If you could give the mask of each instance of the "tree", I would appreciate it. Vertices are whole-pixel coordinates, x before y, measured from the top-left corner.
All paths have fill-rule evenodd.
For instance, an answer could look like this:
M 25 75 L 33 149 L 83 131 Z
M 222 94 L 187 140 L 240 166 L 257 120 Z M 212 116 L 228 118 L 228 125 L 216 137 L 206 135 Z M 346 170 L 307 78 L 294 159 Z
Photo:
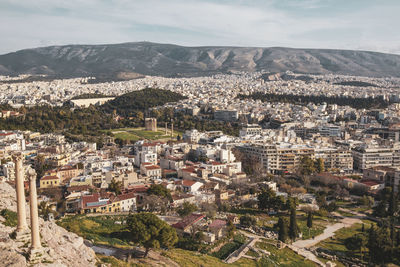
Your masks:
M 172 197 L 170 192 L 167 188 L 160 184 L 152 184 L 148 190 L 147 189 L 147 194 L 150 195 L 155 195 L 166 198 L 171 202 L 172 202 Z
M 315 165 L 313 160 L 308 156 L 303 156 L 300 161 L 300 173 L 303 175 L 309 175 L 315 172 Z
M 263 189 L 261 193 L 257 196 L 258 202 L 258 208 L 262 210 L 266 210 L 270 211 L 271 209 L 276 207 L 276 200 L 275 202 L 276 195 L 274 191 L 273 191 L 269 188 L 265 189 Z
M 376 229 L 372 226 L 369 233 L 368 244 L 369 251 L 380 252 L 378 253 L 370 253 L 370 258 L 372 262 L 376 264 L 380 264 L 384 265 L 387 262 L 391 262 L 392 246 L 392 241 L 390 237 L 390 230 L 386 227 L 380 227 Z
M 233 238 L 234 235 L 236 231 L 236 227 L 235 226 L 231 220 L 229 220 L 227 224 L 227 238 L 229 239 Z
M 358 202 L 359 205 L 364 206 L 371 207 L 374 203 L 374 199 L 370 196 L 364 195 L 363 197 L 359 198 L 357 202 Z
M 283 242 L 286 242 L 288 238 L 288 227 L 286 219 L 282 218 L 284 217 L 279 217 L 278 224 L 278 230 L 279 228 L 278 235 L 278 239 Z
M 324 172 L 325 168 L 324 167 L 324 160 L 321 158 L 319 158 L 315 160 L 315 169 L 317 173 L 321 173 Z
M 298 203 L 297 202 L 297 198 L 293 198 L 292 197 L 288 198 L 285 205 L 285 209 L 291 211 L 289 210 L 296 209 Z
M 151 213 L 138 213 L 130 215 L 127 220 L 127 227 L 130 232 L 131 239 L 134 243 L 139 244 L 145 247 L 145 253 L 144 257 L 147 257 L 149 251 L 153 248 L 169 248 L 173 246 L 178 240 L 178 238 L 175 229 L 170 226 L 165 222 L 160 219 L 155 215 Z
M 295 240 L 298 236 L 299 232 L 299 228 L 297 224 L 296 211 L 295 207 L 290 210 L 290 214 L 289 231 L 289 237 L 291 240 Z
M 354 251 L 360 250 L 361 248 L 362 243 L 362 239 L 360 235 L 356 235 L 345 239 L 344 243 L 347 249 Z
M 392 189 L 391 192 L 389 203 L 388 211 L 388 215 L 390 216 L 394 216 L 397 211 L 398 207 L 398 200 L 396 195 L 395 190 Z
M 117 181 L 113 178 L 110 184 L 109 185 L 108 190 L 115 193 L 116 195 L 120 195 L 122 190 L 122 183 L 119 181 Z
M 52 213 L 52 209 L 51 211 L 50 207 L 46 201 L 41 201 L 38 206 L 39 215 L 46 221 L 49 219 L 49 214 Z
M 156 195 L 145 195 L 143 196 L 142 205 L 139 207 L 137 208 L 140 210 L 144 210 L 142 209 L 152 212 L 159 212 L 163 213 L 163 211 L 166 211 L 168 203 L 168 199 L 167 198 Z
M 311 211 L 308 212 L 307 221 L 307 226 L 308 228 L 312 228 L 313 226 L 313 216 Z
M 201 206 L 202 211 L 205 212 L 205 213 L 208 218 L 214 218 L 218 210 L 218 206 L 216 204 L 212 203 L 202 203 Z
M 196 205 L 189 202 L 184 202 L 182 206 L 181 207 L 177 209 L 177 213 L 182 217 L 184 217 L 198 210 Z
M 346 239 L 345 238 L 344 244 L 346 247 L 348 249 L 352 251 L 360 251 L 361 256 L 362 258 L 362 252 L 363 248 L 365 245 L 365 240 L 363 235 L 358 234 L 358 235 L 353 236 Z
M 386 202 L 383 200 L 382 199 L 376 207 L 374 207 L 373 215 L 379 217 L 386 217 L 387 215 Z
M 248 214 L 245 215 L 240 217 L 240 224 L 243 226 L 249 228 L 247 227 L 253 226 L 255 225 L 257 221 L 256 218 Z

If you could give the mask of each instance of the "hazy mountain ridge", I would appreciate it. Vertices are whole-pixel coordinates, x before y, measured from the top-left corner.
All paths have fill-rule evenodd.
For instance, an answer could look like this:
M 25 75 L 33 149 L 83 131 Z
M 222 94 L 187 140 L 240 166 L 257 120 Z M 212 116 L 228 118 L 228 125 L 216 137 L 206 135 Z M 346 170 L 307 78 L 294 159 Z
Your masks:
M 178 75 L 189 76 L 204 75 L 234 71 L 256 71 L 263 70 L 273 72 L 291 71 L 299 73 L 332 73 L 361 76 L 389 76 L 400 77 L 400 55 L 387 54 L 375 52 L 344 50 L 310 49 L 299 49 L 275 47 L 271 48 L 225 47 L 186 47 L 174 45 L 140 42 L 106 45 L 74 45 L 43 47 L 39 48 L 22 50 L 0 56 L 0 75 L 33 74 L 46 74 L 64 77 L 71 77 L 106 74 L 120 72 L 134 72 L 147 75 L 174 76 Z

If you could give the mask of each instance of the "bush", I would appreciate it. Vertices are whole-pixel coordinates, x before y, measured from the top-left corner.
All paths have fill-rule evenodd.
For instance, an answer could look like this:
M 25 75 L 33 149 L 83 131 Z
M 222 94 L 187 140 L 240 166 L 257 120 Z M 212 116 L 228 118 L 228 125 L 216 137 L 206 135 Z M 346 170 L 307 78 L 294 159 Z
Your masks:
M 1 209 L 0 215 L 5 218 L 5 220 L 3 224 L 6 226 L 14 227 L 17 226 L 18 219 L 17 217 L 17 213 L 7 209 L 3 209 L 2 211 Z

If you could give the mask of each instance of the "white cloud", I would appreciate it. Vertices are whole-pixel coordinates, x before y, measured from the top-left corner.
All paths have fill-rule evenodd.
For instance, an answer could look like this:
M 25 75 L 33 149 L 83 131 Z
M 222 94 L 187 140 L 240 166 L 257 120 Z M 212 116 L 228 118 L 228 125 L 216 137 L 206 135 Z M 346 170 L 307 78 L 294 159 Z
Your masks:
M 96 0 L 77 1 L 41 0 L 32 1 L 24 0 L 4 0 L 0 5 L 0 33 L 2 37 L 0 52 L 14 51 L 22 48 L 56 44 L 87 43 L 113 43 L 142 40 L 190 45 L 286 46 L 293 47 L 367 49 L 389 52 L 399 52 L 400 41 L 399 30 L 393 27 L 398 24 L 399 4 L 364 7 L 345 14 L 326 11 L 326 15 L 320 14 L 310 15 L 301 11 L 318 9 L 320 13 L 329 4 L 335 4 L 336 1 L 306 0 L 301 1 L 286 0 L 285 5 L 292 7 L 291 11 L 276 5 L 277 1 L 225 1 L 221 3 L 208 1 L 180 0 L 139 0 L 135 1 L 125 0 L 104 1 Z

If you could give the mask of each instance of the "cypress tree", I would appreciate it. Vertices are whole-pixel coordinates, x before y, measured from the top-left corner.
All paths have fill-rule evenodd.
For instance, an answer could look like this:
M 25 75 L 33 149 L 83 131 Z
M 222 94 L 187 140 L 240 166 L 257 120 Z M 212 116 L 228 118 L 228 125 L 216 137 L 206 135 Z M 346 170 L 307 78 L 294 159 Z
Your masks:
M 279 217 L 278 224 L 279 231 L 278 234 L 278 239 L 283 242 L 287 242 L 286 241 L 288 238 L 288 228 L 287 223 L 285 219 L 281 217 Z
M 308 213 L 307 222 L 307 226 L 308 228 L 312 228 L 313 224 L 312 218 L 313 219 L 312 213 L 310 210 Z
M 394 216 L 395 212 L 396 213 L 398 206 L 398 204 L 396 194 L 394 191 L 394 188 L 392 188 L 389 202 L 388 213 L 390 216 Z
M 291 240 L 295 240 L 298 236 L 299 230 L 297 223 L 296 214 L 296 209 L 294 208 L 292 208 L 290 212 L 290 216 L 289 231 L 289 237 Z
M 376 247 L 377 239 L 375 230 L 373 225 L 371 225 L 371 228 L 369 230 L 368 242 L 367 246 L 370 252 L 372 251 L 376 251 Z M 370 261 L 376 262 L 373 256 L 373 253 L 370 253 Z

